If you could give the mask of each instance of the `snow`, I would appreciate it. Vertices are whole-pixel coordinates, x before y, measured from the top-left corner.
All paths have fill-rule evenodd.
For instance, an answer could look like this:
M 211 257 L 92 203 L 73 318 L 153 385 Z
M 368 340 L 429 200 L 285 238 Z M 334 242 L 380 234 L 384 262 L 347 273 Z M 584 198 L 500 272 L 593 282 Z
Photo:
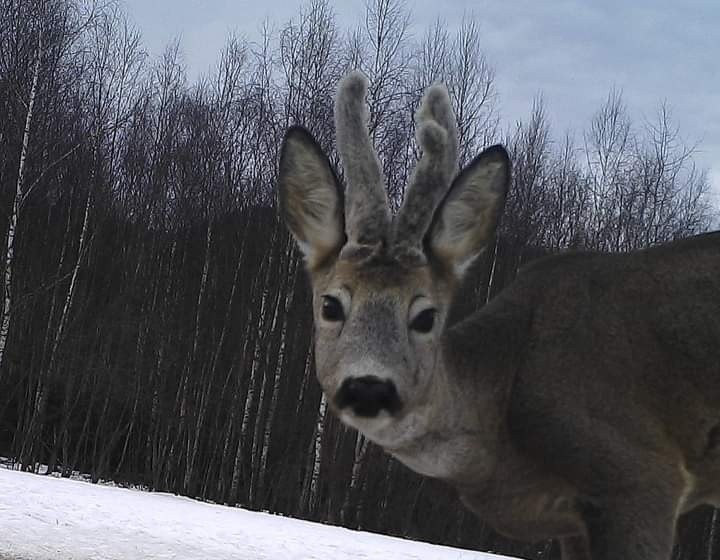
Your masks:
M 120 560 L 151 559 L 194 560 L 211 558 L 221 560 L 326 560 L 391 558 L 399 560 L 498 560 L 504 557 L 417 542 L 308 522 L 279 516 L 201 502 L 168 494 L 148 492 L 39 475 L 0 468 L 0 560 Z

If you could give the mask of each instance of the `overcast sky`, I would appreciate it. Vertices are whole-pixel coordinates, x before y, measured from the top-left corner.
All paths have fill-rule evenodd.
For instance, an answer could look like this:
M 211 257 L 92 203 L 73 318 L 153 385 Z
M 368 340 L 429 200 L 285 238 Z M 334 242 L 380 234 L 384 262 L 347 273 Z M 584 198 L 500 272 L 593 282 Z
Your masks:
M 536 0 L 406 0 L 412 14 L 413 33 L 419 37 L 425 27 L 441 16 L 450 27 L 458 26 L 465 14 L 473 13 L 481 24 L 482 41 L 487 58 L 494 67 L 504 125 L 528 116 L 535 95 L 542 91 L 556 136 L 568 129 L 582 131 L 613 86 L 622 90 L 626 104 L 636 120 L 653 116 L 659 103 L 666 99 L 686 141 L 700 143 L 695 161 L 708 170 L 720 203 L 720 6 L 719 0 L 556 0 L 550 3 Z M 303 0 L 126 0 L 127 11 L 143 33 L 144 42 L 151 55 L 156 57 L 171 38 L 180 37 L 191 79 L 212 67 L 228 33 L 234 30 L 250 39 L 256 38 L 259 25 L 266 17 L 280 24 L 296 15 Z M 333 3 L 340 27 L 355 27 L 362 19 L 363 1 L 347 0 Z

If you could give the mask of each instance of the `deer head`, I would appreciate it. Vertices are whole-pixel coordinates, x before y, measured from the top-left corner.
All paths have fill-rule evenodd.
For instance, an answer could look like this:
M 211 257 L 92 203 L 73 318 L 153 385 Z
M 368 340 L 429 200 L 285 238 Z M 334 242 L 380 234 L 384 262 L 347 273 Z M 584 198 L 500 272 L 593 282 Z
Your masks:
M 323 151 L 308 131 L 300 127 L 289 128 L 283 143 L 279 172 L 279 198 L 281 213 L 303 253 L 313 286 L 317 376 L 331 406 L 341 419 L 387 449 L 398 448 L 430 428 L 430 400 L 436 403 L 437 377 L 442 374 L 440 343 L 453 293 L 469 264 L 481 253 L 495 231 L 510 179 L 510 163 L 505 149 L 498 145 L 485 150 L 458 174 L 456 121 L 446 88 L 437 84 L 427 89 L 416 114 L 417 140 L 422 152 L 398 215 L 391 217 L 380 166 L 367 129 L 366 80 L 360 72 L 352 72 L 339 85 L 335 108 L 337 148 L 345 171 L 345 189 Z

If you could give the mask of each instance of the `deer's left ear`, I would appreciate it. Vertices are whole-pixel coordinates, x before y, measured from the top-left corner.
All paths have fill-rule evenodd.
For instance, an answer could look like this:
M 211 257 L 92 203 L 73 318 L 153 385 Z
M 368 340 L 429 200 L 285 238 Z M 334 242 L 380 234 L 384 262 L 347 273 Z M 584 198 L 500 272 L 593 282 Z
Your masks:
M 328 160 L 310 133 L 302 127 L 292 127 L 287 131 L 282 147 L 278 180 L 280 212 L 305 257 L 307 265 L 311 270 L 339 251 L 345 241 L 343 203 L 343 194 L 342 189 Z
M 427 240 L 427 245 L 432 255 L 448 266 L 459 277 L 483 250 L 495 231 L 505 200 L 511 177 L 511 166 L 509 157 L 504 147 L 497 145 L 489 148 L 476 157 L 456 178 L 450 188 L 447 195 L 436 210 Z

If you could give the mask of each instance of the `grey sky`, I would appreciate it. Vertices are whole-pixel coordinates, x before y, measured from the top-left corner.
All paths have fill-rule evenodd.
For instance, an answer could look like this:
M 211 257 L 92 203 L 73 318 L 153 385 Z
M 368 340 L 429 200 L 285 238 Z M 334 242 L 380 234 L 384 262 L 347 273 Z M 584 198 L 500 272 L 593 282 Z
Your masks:
M 413 32 L 418 35 L 440 15 L 450 27 L 458 25 L 467 13 L 473 13 L 481 23 L 482 39 L 487 57 L 496 70 L 496 78 L 503 121 L 506 125 L 528 115 L 535 95 L 542 91 L 556 136 L 568 129 L 582 131 L 613 86 L 623 91 L 625 101 L 636 120 L 653 115 L 660 101 L 667 100 L 686 140 L 700 142 L 696 162 L 708 170 L 720 203 L 720 41 L 720 3 L 715 0 L 602 0 L 555 0 L 549 3 L 536 0 L 479 1 L 467 0 L 406 0 L 412 14 Z M 151 54 L 158 55 L 169 40 L 180 35 L 190 76 L 196 76 L 213 65 L 228 33 L 233 30 L 253 39 L 264 17 L 280 24 L 297 14 L 303 0 L 126 0 L 127 10 L 142 31 L 145 43 Z M 364 2 L 347 0 L 334 3 L 340 26 L 349 27 L 361 21 Z

